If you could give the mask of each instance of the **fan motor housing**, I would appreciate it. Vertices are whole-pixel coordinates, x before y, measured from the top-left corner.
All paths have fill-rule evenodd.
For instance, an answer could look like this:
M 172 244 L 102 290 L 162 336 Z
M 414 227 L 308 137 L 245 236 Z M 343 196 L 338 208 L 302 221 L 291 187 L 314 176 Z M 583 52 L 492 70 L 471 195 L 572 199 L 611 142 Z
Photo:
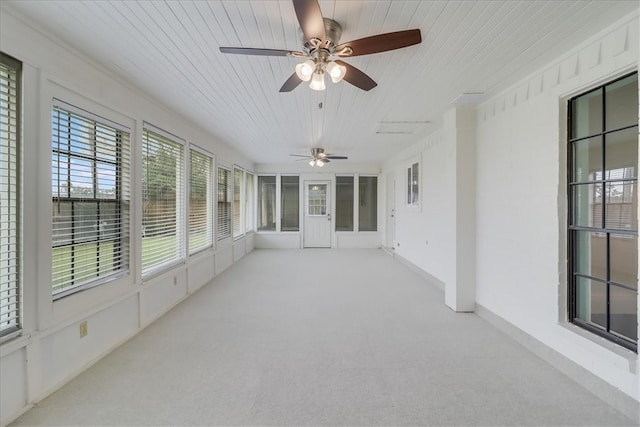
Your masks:
M 318 46 L 315 46 L 304 40 L 304 35 L 301 28 L 299 31 L 299 33 L 303 42 L 305 49 L 308 53 L 318 48 L 323 48 L 332 51 L 339 43 L 340 38 L 342 33 L 342 28 L 340 24 L 336 21 L 328 18 L 323 18 L 325 29 L 325 40 L 319 42 Z

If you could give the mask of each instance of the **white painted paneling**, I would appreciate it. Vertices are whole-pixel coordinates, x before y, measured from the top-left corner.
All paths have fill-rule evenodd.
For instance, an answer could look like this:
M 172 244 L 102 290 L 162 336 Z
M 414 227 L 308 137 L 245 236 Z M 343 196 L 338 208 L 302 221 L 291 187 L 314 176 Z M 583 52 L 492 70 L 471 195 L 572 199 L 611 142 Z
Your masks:
M 34 387 L 29 391 L 30 399 L 39 400 L 71 379 L 138 331 L 138 304 L 136 295 L 81 320 L 87 322 L 88 334 L 84 337 L 80 337 L 79 321 L 45 336 L 34 343 L 29 354 L 29 367 L 32 377 L 31 381 Z
M 236 262 L 246 255 L 246 243 L 244 237 L 233 242 L 233 262 Z
M 215 260 L 212 252 L 207 251 L 207 253 L 200 256 L 190 262 L 188 269 L 188 293 L 192 294 L 214 278 L 215 274 Z
M 25 380 L 27 371 L 25 349 L 21 348 L 11 353 L 3 356 L 0 360 L 0 372 L 2 379 L 0 382 L 0 393 L 2 397 L 1 406 L 2 410 L 0 414 L 0 424 L 5 425 L 11 420 L 13 415 L 18 413 L 24 409 L 27 404 L 27 389 Z
M 187 273 L 185 269 L 176 269 L 149 280 L 144 284 L 140 294 L 141 303 L 140 316 L 142 325 L 145 326 L 155 320 L 183 299 L 188 295 L 187 286 Z
M 255 244 L 255 248 L 260 249 L 297 249 L 301 247 L 301 240 L 300 233 L 256 233 L 254 238 Z
M 216 275 L 220 273 L 233 264 L 234 260 L 234 255 L 233 246 L 229 245 L 219 249 L 216 253 L 215 258 L 215 269 Z
M 351 233 L 340 232 L 336 234 L 336 248 L 378 248 L 382 247 L 380 233 L 374 232 Z

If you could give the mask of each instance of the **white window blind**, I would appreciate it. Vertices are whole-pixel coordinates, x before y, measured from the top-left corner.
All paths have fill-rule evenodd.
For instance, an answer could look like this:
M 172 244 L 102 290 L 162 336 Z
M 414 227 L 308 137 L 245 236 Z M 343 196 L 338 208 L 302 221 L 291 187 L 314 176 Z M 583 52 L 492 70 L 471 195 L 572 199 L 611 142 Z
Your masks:
M 19 247 L 19 177 L 19 134 L 19 92 L 20 64 L 2 55 L 0 59 L 0 261 L 0 337 L 8 338 L 10 334 L 17 333 L 20 327 L 20 294 L 19 271 L 20 266 Z
M 213 161 L 212 157 L 191 148 L 190 153 L 190 187 L 189 210 L 189 252 L 190 254 L 213 246 L 213 196 L 212 173 Z
M 218 198 L 217 201 L 217 239 L 220 240 L 227 238 L 231 236 L 231 199 L 230 195 L 231 187 L 231 171 L 223 168 L 218 168 L 217 187 Z
M 245 208 L 245 232 L 253 231 L 254 227 L 254 175 L 246 172 L 246 185 Z
M 184 199 L 183 186 L 184 165 L 183 145 L 147 128 L 143 128 L 142 155 L 143 172 L 142 179 L 143 200 L 142 237 L 142 274 L 145 275 L 156 270 L 172 265 L 184 259 Z
M 129 264 L 129 223 L 130 177 L 129 134 L 126 128 L 115 127 L 111 122 L 55 100 L 52 112 L 52 290 L 54 296 L 63 296 L 83 288 L 103 283 L 116 276 L 128 272 Z
M 238 237 L 244 234 L 243 198 L 244 186 L 244 171 L 240 169 L 234 168 L 234 176 L 233 199 L 233 234 L 234 238 Z

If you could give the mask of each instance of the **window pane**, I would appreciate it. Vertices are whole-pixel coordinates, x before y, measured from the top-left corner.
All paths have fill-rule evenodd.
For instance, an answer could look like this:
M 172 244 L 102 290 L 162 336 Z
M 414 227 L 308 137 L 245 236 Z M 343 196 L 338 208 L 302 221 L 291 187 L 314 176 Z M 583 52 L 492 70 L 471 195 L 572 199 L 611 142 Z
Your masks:
M 583 184 L 571 186 L 573 215 L 572 216 L 572 224 L 578 226 L 602 228 L 602 184 Z
M 353 210 L 354 202 L 354 177 L 350 176 L 338 176 L 336 179 L 336 231 L 354 231 L 354 214 Z
M 603 129 L 602 122 L 602 89 L 598 89 L 585 94 L 574 99 L 571 105 L 572 120 L 571 139 L 580 138 L 601 133 Z
M 596 233 L 584 231 L 574 231 L 574 273 L 586 275 L 606 280 L 607 276 L 606 267 L 606 233 Z
M 592 324 L 594 324 L 606 329 L 606 318 L 607 308 L 606 295 L 606 284 L 602 282 L 597 281 L 586 278 L 578 277 L 576 289 L 576 317 Z
M 419 167 L 418 163 L 414 163 L 412 167 L 412 200 L 411 204 L 415 205 L 419 204 Z
M 91 285 L 98 280 L 128 270 L 129 252 L 129 220 L 130 186 L 129 133 L 98 122 L 93 117 L 82 117 L 56 101 L 53 111 L 52 168 L 52 293 L 59 297 Z
M 637 127 L 610 133 L 605 135 L 606 163 L 605 162 L 606 179 L 637 178 L 638 174 L 637 167 L 633 167 L 637 164 L 638 152 L 638 132 Z M 612 175 L 612 171 L 615 171 Z
M 638 123 L 638 85 L 637 74 L 635 74 L 608 85 L 605 88 L 606 130 L 612 130 L 636 124 Z
M 143 157 L 143 175 L 142 180 L 143 204 L 142 269 L 143 275 L 159 268 L 170 265 L 184 258 L 183 231 L 184 221 L 183 192 L 183 146 L 165 137 L 144 128 L 142 153 Z
M 610 234 L 610 280 L 617 283 L 626 285 L 637 290 L 638 282 L 638 237 L 628 235 Z
M 281 176 L 281 216 L 281 231 L 299 231 L 299 176 Z
M 610 330 L 630 339 L 634 341 L 637 339 L 637 292 L 612 285 L 610 289 Z
M 189 254 L 213 246 L 213 197 L 212 180 L 213 158 L 198 151 L 190 149 L 190 170 L 189 225 Z
M 581 182 L 594 181 L 597 173 L 601 175 L 602 167 L 602 149 L 601 136 L 573 142 L 573 173 L 572 182 Z
M 377 231 L 377 177 L 359 177 L 359 231 Z
M 626 230 L 630 231 L 633 230 L 637 231 L 637 192 L 635 182 L 625 181 L 612 181 L 605 184 L 606 204 L 605 210 L 606 218 L 606 228 L 611 229 Z
M 275 231 L 276 229 L 276 177 L 274 176 L 258 176 L 258 191 L 257 222 L 258 231 Z

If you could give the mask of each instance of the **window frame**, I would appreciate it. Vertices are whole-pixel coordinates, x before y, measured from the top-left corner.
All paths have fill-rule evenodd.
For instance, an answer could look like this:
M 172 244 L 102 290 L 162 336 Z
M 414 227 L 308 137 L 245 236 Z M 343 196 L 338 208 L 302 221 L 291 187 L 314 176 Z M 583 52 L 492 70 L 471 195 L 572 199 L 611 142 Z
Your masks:
M 15 113 L 15 129 L 6 133 L 14 135 L 14 139 L 9 138 L 5 148 L 10 151 L 15 150 L 14 161 L 7 162 L 7 167 L 14 170 L 15 184 L 10 183 L 7 187 L 6 196 L 0 196 L 3 201 L 8 202 L 9 216 L 14 216 L 15 220 L 13 227 L 7 227 L 0 230 L 0 236 L 15 239 L 14 249 L 8 252 L 15 252 L 14 258 L 8 257 L 7 274 L 2 274 L 6 267 L 0 268 L 0 280 L 3 284 L 2 293 L 7 292 L 6 305 L 3 297 L 0 297 L 0 302 L 7 311 L 4 316 L 0 317 L 0 344 L 19 336 L 22 332 L 23 322 L 22 299 L 22 212 L 23 208 L 21 195 L 22 185 L 22 136 L 21 132 L 22 124 L 22 63 L 16 59 L 0 52 L 0 63 L 7 68 L 9 86 L 11 77 L 15 77 L 15 111 L 8 108 L 9 112 Z M 0 191 L 5 187 L 0 182 Z M 8 102 L 10 108 L 12 103 Z M 0 253 L 4 254 L 1 249 Z
M 93 197 L 75 197 L 69 187 L 67 196 L 60 196 L 60 186 L 57 187 L 57 197 L 53 192 L 53 164 L 51 172 L 51 192 L 52 209 L 55 209 L 56 203 L 71 204 L 72 216 L 75 204 L 94 204 L 99 226 L 95 229 L 97 234 L 95 239 L 76 237 L 76 231 L 71 232 L 70 237 L 74 240 L 71 245 L 56 245 L 53 237 L 55 217 L 51 216 L 52 229 L 51 262 L 51 288 L 52 296 L 54 301 L 79 292 L 117 280 L 130 274 L 131 239 L 130 228 L 132 217 L 131 207 L 132 197 L 131 165 L 132 157 L 132 135 L 129 127 L 98 115 L 92 112 L 53 97 L 51 109 L 52 144 L 50 148 L 53 157 L 56 153 L 53 131 L 53 114 L 57 111 L 68 115 L 70 123 L 72 116 L 92 124 L 95 132 L 91 135 L 93 143 L 93 155 L 72 151 L 73 144 L 71 129 L 69 133 L 67 154 L 60 150 L 61 143 L 58 136 L 57 151 L 58 157 L 67 155 L 69 163 L 73 160 L 92 163 L 91 174 Z M 93 241 L 100 247 L 101 243 L 108 243 L 110 233 L 103 234 L 102 225 L 108 216 L 102 217 L 101 208 L 103 204 L 113 205 L 117 213 L 118 224 L 117 237 L 112 243 L 120 247 L 118 254 L 122 259 L 117 263 L 121 266 L 110 273 L 100 274 L 101 250 L 96 248 L 96 279 L 86 280 L 56 289 L 54 272 L 55 266 L 56 248 L 70 248 L 73 254 L 76 247 Z M 99 197 L 99 164 L 111 164 L 114 168 L 115 198 Z M 115 160 L 109 161 L 100 157 L 97 141 L 99 137 L 98 132 L 99 127 L 115 131 Z M 68 162 L 69 174 L 68 180 L 71 180 L 71 168 Z M 75 216 L 70 221 L 75 224 Z M 72 280 L 76 273 L 71 273 Z M 103 157 L 109 157 L 103 153 Z M 126 134 L 126 139 L 122 136 Z
M 279 199 L 280 213 L 277 217 L 280 223 L 278 228 L 278 224 L 275 226 L 283 233 L 295 233 L 300 232 L 300 211 L 301 199 L 300 195 L 301 183 L 300 175 L 296 174 L 281 174 L 279 181 L 280 185 L 278 187 L 278 180 L 276 180 L 276 188 L 279 188 L 280 197 Z M 283 225 L 285 221 L 283 217 L 285 214 L 285 203 L 286 201 L 284 188 L 285 182 L 287 178 L 296 178 L 297 190 L 297 222 L 295 227 L 288 227 L 284 229 Z
M 637 302 L 637 290 L 611 280 L 610 273 L 611 258 L 610 247 L 610 235 L 628 235 L 638 238 L 638 230 L 625 230 L 617 228 L 608 227 L 605 212 L 605 191 L 607 182 L 614 182 L 627 181 L 633 183 L 636 196 L 638 198 L 638 159 L 632 167 L 636 168 L 635 178 L 628 179 L 610 178 L 603 177 L 602 172 L 606 170 L 606 155 L 607 149 L 606 136 L 613 133 L 635 128 L 637 135 L 638 123 L 611 129 L 606 129 L 606 88 L 637 73 L 633 72 L 611 80 L 592 88 L 570 97 L 566 102 L 567 126 L 567 170 L 567 218 L 566 222 L 567 256 L 567 320 L 583 329 L 637 353 L 638 349 L 638 337 L 635 342 L 619 333 L 611 332 L 610 290 L 612 286 L 619 287 L 636 292 Z M 579 232 L 603 234 L 606 240 L 605 279 L 582 273 L 576 272 L 579 256 L 576 241 Z M 603 328 L 596 326 L 578 317 L 578 298 L 577 283 L 579 277 L 588 280 L 595 280 L 605 286 L 605 324 Z M 573 115 L 574 101 L 581 97 L 598 92 L 602 94 L 601 105 L 601 128 L 596 133 L 573 137 Z M 600 165 L 600 175 L 585 181 L 574 181 L 574 144 L 582 141 L 586 141 L 593 138 L 599 138 L 601 154 Z M 576 208 L 572 190 L 582 185 L 592 185 L 601 187 L 600 203 L 591 203 L 590 210 L 597 205 L 601 206 L 600 226 L 582 225 L 575 223 Z M 638 319 L 636 306 L 636 324 Z
M 258 174 L 255 179 L 256 183 L 256 213 L 255 224 L 256 222 L 255 230 L 259 233 L 271 233 L 279 231 L 278 210 L 278 197 L 279 193 L 278 184 L 279 180 L 277 174 Z M 273 178 L 273 184 L 270 182 L 266 183 L 274 186 L 272 205 L 273 204 L 272 210 L 273 218 L 273 228 L 269 227 L 261 227 L 260 216 L 262 212 L 260 208 L 263 197 L 260 185 L 263 178 Z
M 155 263 L 146 268 L 144 266 L 144 245 L 143 241 L 146 236 L 146 231 L 143 224 L 140 237 L 140 269 L 143 280 L 157 275 L 177 265 L 184 263 L 186 259 L 188 251 L 186 245 L 188 229 L 188 222 L 186 205 L 188 200 L 187 187 L 188 176 L 187 175 L 187 144 L 185 140 L 179 137 L 144 121 L 142 132 L 140 165 L 142 175 L 145 169 L 144 164 L 145 160 L 144 147 L 148 140 L 149 133 L 153 134 L 159 141 L 167 143 L 176 147 L 176 151 L 180 156 L 180 171 L 175 173 L 175 199 L 176 203 L 175 216 L 175 235 L 176 239 L 175 246 L 175 256 L 165 261 Z M 144 182 L 143 182 L 141 198 L 142 219 L 144 219 L 144 205 L 146 200 L 144 196 Z
M 233 241 L 244 237 L 246 231 L 245 220 L 245 215 L 246 181 L 246 173 L 244 169 L 236 165 L 233 166 L 232 205 L 232 233 Z M 241 176 L 239 186 L 237 182 L 238 176 Z M 236 204 L 236 195 L 238 199 Z M 238 208 L 239 212 L 235 212 Z
M 216 241 L 221 241 L 229 238 L 233 239 L 233 215 L 232 211 L 233 207 L 233 167 L 228 167 L 218 164 L 216 170 Z M 228 174 L 225 179 L 225 187 L 224 197 L 221 201 L 221 185 L 220 176 L 221 170 Z M 225 214 L 220 209 L 221 204 L 227 204 L 225 211 L 229 214 L 223 218 L 220 216 Z
M 358 194 L 357 215 L 358 233 L 374 233 L 378 232 L 379 227 L 378 220 L 378 206 L 379 184 L 379 180 L 377 175 L 372 174 L 370 175 L 358 175 L 357 183 L 358 187 Z M 363 203 L 363 195 L 361 190 L 362 186 L 362 178 L 373 178 L 374 180 L 376 189 L 375 194 L 376 199 L 374 204 L 375 228 L 374 230 L 363 230 L 362 227 L 361 215 Z
M 251 172 L 245 171 L 245 187 L 246 191 L 245 204 L 245 234 L 256 231 L 255 230 L 255 179 L 256 181 L 255 174 Z
M 421 193 L 420 189 L 421 185 L 420 179 L 421 175 L 420 160 L 414 160 L 405 169 L 406 186 L 405 187 L 405 203 L 407 207 L 414 208 L 419 208 L 421 205 Z M 415 184 L 414 181 L 414 173 L 416 174 L 415 179 Z
M 215 198 L 215 184 L 214 180 L 215 172 L 215 155 L 194 144 L 189 144 L 188 179 L 188 198 L 187 209 L 188 213 L 187 220 L 187 250 L 188 256 L 194 255 L 206 250 L 215 248 L 215 234 L 216 228 L 214 200 Z M 191 241 L 191 220 L 192 216 L 191 207 L 192 172 L 191 168 L 192 164 L 192 153 L 194 152 L 205 157 L 210 160 L 210 168 L 209 170 L 210 176 L 208 181 L 209 187 L 206 191 L 208 199 L 207 205 L 206 222 L 208 238 L 210 242 L 206 245 L 192 248 Z

